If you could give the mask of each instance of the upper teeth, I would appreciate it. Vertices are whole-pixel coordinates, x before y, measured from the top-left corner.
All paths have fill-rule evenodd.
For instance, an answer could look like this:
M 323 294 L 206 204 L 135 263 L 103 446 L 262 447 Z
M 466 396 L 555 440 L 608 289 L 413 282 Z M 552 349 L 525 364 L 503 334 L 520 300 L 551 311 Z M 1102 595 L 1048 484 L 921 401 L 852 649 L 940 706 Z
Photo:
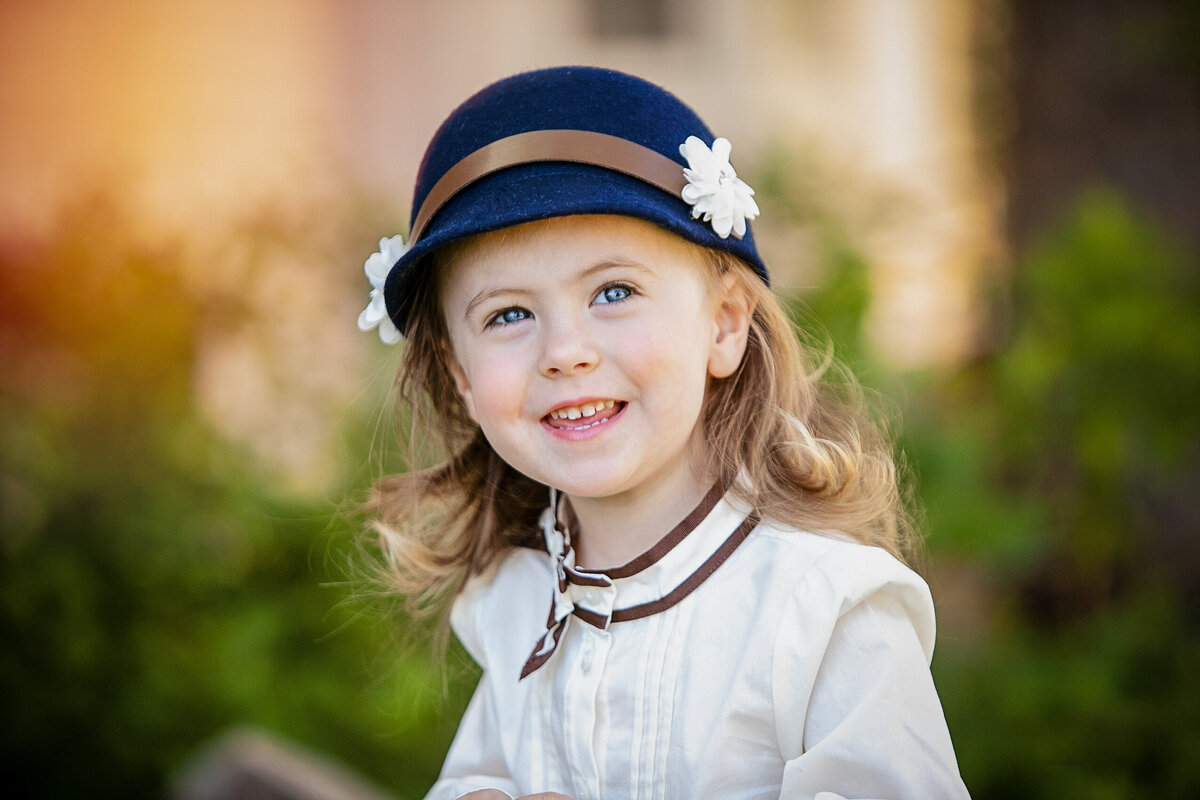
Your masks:
M 549 415 L 550 419 L 563 419 L 574 420 L 592 416 L 600 410 L 614 407 L 616 401 L 612 400 L 585 403 L 579 406 L 567 406 L 551 411 Z

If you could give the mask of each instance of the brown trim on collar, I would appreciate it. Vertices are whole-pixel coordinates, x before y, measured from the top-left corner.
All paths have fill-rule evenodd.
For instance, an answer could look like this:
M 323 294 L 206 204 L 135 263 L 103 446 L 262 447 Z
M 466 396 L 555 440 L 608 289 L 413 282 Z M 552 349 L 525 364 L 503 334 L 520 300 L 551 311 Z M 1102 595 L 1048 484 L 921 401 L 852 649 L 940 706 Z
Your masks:
M 659 600 L 623 609 L 615 610 L 612 615 L 612 622 L 620 622 L 642 618 L 661 612 L 677 604 L 693 592 L 723 564 L 749 535 L 759 522 L 758 516 L 750 516 L 745 520 L 699 569 L 686 579 L 677 587 Z
M 580 571 L 570 567 L 564 567 L 567 582 L 574 585 L 578 585 L 594 587 L 607 587 L 612 583 L 602 577 L 592 577 L 592 574 L 585 571 Z
M 713 510 L 724 494 L 715 485 L 691 512 L 667 534 L 648 550 L 623 566 L 601 570 L 588 570 L 587 572 L 606 576 L 611 579 L 618 579 L 630 577 L 657 563 L 686 538 Z M 568 581 L 588 585 L 605 585 L 591 583 L 585 580 L 571 580 L 577 576 L 568 574 Z
M 609 619 L 605 615 L 577 606 L 572 610 L 572 614 L 587 623 L 598 629 L 605 629 L 609 623 Z
M 749 535 L 758 524 L 760 518 L 752 515 L 746 519 L 698 569 L 673 590 L 658 600 L 627 608 L 613 611 L 611 618 L 612 623 L 638 619 L 662 612 L 681 602 L 707 580 L 732 554 Z M 609 621 L 600 613 L 576 606 L 572 613 L 593 626 L 602 629 L 606 627 Z

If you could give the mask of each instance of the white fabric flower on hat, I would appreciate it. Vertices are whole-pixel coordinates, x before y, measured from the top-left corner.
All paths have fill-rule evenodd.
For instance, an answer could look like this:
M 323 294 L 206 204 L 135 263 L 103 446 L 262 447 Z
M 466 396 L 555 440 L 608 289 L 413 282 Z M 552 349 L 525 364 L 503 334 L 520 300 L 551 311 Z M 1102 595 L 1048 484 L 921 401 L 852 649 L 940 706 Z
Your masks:
M 383 294 L 384 283 L 392 267 L 406 251 L 407 247 L 401 235 L 397 235 L 390 238 L 381 238 L 378 252 L 372 254 L 364 263 L 364 270 L 372 288 L 369 305 L 359 314 L 357 323 L 360 330 L 365 332 L 377 327 L 380 338 L 386 344 L 396 344 L 403 337 L 388 315 Z
M 711 223 L 714 231 L 722 238 L 727 238 L 731 233 L 740 240 L 746 233 L 746 221 L 755 219 L 761 212 L 753 198 L 754 190 L 739 179 L 729 160 L 732 144 L 725 138 L 716 138 L 711 150 L 697 136 L 689 136 L 680 147 L 680 154 L 689 162 L 683 173 L 689 182 L 681 192 L 682 198 L 692 206 L 692 216 Z

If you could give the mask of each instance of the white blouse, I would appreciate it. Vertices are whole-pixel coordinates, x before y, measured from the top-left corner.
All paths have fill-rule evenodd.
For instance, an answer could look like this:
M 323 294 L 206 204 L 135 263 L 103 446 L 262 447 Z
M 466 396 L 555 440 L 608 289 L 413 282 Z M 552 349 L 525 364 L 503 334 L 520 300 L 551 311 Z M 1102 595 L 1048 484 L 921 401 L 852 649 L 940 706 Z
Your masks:
M 932 601 L 923 580 L 880 549 L 756 520 L 715 492 L 652 549 L 624 567 L 598 572 L 576 570 L 569 540 L 548 509 L 541 521 L 548 552 L 519 548 L 465 587 L 452 609 L 452 628 L 484 671 L 429 800 L 451 800 L 477 788 L 498 788 L 514 796 L 554 790 L 580 800 L 687 800 L 725 798 L 908 798 L 926 800 L 967 797 L 929 668 L 935 635 Z

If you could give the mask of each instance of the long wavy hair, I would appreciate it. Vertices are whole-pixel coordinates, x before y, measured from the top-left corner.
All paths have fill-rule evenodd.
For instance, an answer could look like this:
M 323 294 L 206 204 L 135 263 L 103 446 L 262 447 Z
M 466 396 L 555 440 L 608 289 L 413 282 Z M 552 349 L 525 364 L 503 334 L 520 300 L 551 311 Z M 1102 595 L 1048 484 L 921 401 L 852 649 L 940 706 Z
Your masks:
M 709 379 L 701 417 L 710 462 L 703 465 L 718 485 L 764 517 L 797 529 L 843 536 L 882 548 L 904 561 L 915 541 L 914 528 L 902 491 L 901 470 L 886 424 L 873 412 L 854 376 L 834 362 L 829 348 L 808 345 L 777 296 L 742 261 L 726 253 L 700 247 L 713 290 L 743 291 L 753 306 L 746 351 L 738 370 L 725 379 Z M 536 520 L 548 502 L 548 488 L 513 469 L 497 455 L 465 410 L 447 366 L 451 346 L 440 303 L 439 281 L 434 276 L 418 289 L 408 321 L 407 340 L 396 383 L 401 443 L 410 471 L 380 479 L 367 503 L 382 550 L 385 588 L 403 595 L 411 613 L 443 613 L 466 577 L 481 573 L 512 548 L 543 546 Z M 471 241 L 439 250 L 430 273 L 435 276 Z

